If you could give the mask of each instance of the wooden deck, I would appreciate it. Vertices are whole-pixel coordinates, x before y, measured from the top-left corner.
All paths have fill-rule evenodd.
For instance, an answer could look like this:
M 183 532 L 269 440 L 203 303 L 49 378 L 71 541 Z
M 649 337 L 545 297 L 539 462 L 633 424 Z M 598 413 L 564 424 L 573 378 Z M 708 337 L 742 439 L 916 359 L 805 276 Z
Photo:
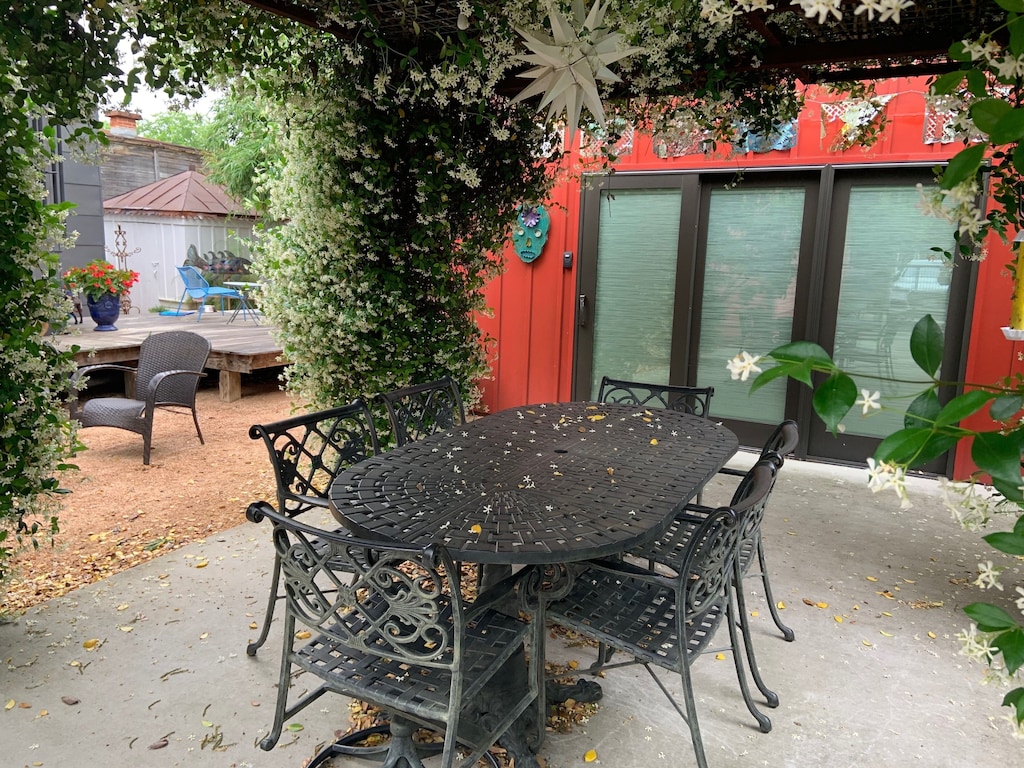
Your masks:
M 141 342 L 151 334 L 171 330 L 186 330 L 196 332 L 210 340 L 212 347 L 206 368 L 219 370 L 220 399 L 230 402 L 241 398 L 241 374 L 287 364 L 281 358 L 281 347 L 273 338 L 270 326 L 243 319 L 241 314 L 230 324 L 231 312 L 217 313 L 207 310 L 198 324 L 195 314 L 182 316 L 140 315 L 135 314 L 123 315 L 116 321 L 117 331 L 96 333 L 93 321 L 87 318 L 81 325 L 69 325 L 64 333 L 54 337 L 60 349 L 68 349 L 74 345 L 81 347 L 74 357 L 79 366 L 106 363 L 137 362 Z

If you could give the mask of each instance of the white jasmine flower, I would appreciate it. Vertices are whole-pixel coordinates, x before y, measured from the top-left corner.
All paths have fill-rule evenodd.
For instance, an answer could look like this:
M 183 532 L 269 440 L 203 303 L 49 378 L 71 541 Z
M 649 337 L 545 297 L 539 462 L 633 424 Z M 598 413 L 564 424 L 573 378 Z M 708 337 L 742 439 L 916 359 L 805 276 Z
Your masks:
M 994 587 L 1002 591 L 1003 587 L 999 582 L 998 576 L 1003 568 L 995 567 L 991 560 L 982 563 L 978 563 L 978 577 L 973 583 L 983 589 L 987 589 Z
M 861 394 L 860 399 L 856 400 L 854 404 L 862 406 L 862 415 L 866 416 L 872 410 L 882 409 L 879 402 L 880 396 L 880 392 L 869 393 L 868 389 L 861 389 Z
M 732 380 L 738 380 L 746 381 L 751 373 L 759 373 L 763 370 L 755 364 L 762 358 L 759 356 L 751 356 L 748 352 L 743 351 L 728 361 L 727 368 L 730 372 Z

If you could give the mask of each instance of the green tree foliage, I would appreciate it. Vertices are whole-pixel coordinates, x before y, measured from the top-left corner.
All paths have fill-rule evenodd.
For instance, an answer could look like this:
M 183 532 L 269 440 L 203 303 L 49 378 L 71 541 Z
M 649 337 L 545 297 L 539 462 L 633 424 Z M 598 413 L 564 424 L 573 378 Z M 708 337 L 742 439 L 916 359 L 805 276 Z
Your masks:
M 186 111 L 174 110 L 156 114 L 151 118 L 141 120 L 138 125 L 138 135 L 163 142 L 205 150 L 209 144 L 210 125 L 203 115 Z
M 58 160 L 56 126 L 67 126 L 68 140 L 88 138 L 100 124 L 89 118 L 96 113 L 100 100 L 120 74 L 117 64 L 117 45 L 122 33 L 122 20 L 109 6 L 56 0 L 46 3 L 13 3 L 0 30 L 0 305 L 5 309 L 0 315 L 0 393 L 0 577 L 5 574 L 7 558 L 19 544 L 56 525 L 54 493 L 58 490 L 57 474 L 74 445 L 74 432 L 60 398 L 74 365 L 69 353 L 60 353 L 42 333 L 45 324 L 65 322 L 69 306 L 58 281 L 59 250 L 68 245 L 63 226 L 68 206 L 46 205 L 41 169 Z

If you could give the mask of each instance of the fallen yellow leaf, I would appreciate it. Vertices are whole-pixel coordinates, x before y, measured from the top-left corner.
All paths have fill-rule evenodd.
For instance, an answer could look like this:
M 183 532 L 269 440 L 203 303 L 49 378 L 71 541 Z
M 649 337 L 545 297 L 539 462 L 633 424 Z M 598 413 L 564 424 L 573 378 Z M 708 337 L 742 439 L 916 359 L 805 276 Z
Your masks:
M 588 416 L 587 415 L 587 419 L 593 422 L 596 422 L 605 419 L 605 415 L 601 414 L 596 414 Z
M 818 602 L 815 604 L 817 608 L 821 609 L 825 609 L 829 607 L 827 603 L 823 602 Z
M 870 641 L 866 640 L 862 640 L 862 643 L 863 645 L 868 647 L 872 647 L 873 644 Z
M 934 632 L 930 631 L 927 634 L 929 638 L 935 639 L 936 638 L 936 634 Z
M 843 621 L 843 617 L 839 615 L 835 615 L 834 617 L 834 621 L 838 623 L 842 623 Z
M 888 612 L 883 611 L 882 614 L 883 615 L 888 617 L 892 617 L 892 614 Z
M 249 626 L 249 628 L 254 630 L 258 628 L 258 624 L 255 622 L 251 622 Z
M 204 568 L 208 565 L 208 561 L 205 560 L 198 562 L 195 564 L 195 568 Z
M 41 709 L 39 713 L 38 717 L 45 717 L 49 715 L 48 710 L 44 709 Z
M 759 616 L 759 611 L 753 610 L 750 613 L 751 617 L 753 617 L 755 618 Z
M 894 635 L 889 633 L 882 630 L 880 630 L 880 634 L 883 636 L 888 637 L 893 637 Z
M 311 632 L 307 630 L 301 630 L 295 633 L 296 639 L 304 640 L 311 638 Z
M 613 475 L 614 473 L 614 468 L 610 467 L 609 466 L 606 470 L 607 474 L 609 475 Z
M 209 633 L 208 632 L 204 632 L 198 637 L 201 639 L 206 639 L 209 637 Z
M 15 707 L 16 703 L 14 699 L 11 699 L 6 702 L 4 709 L 7 711 L 12 709 Z
M 584 761 L 588 763 L 596 761 L 598 756 L 596 750 L 590 748 L 584 755 Z
M 652 438 L 650 442 L 651 445 L 658 445 L 658 441 L 656 438 Z
M 482 528 L 479 524 L 475 524 L 470 528 L 470 532 L 475 534 L 479 534 L 482 532 Z
M 129 603 L 122 603 L 116 607 L 116 610 L 120 612 L 125 610 L 129 607 Z
M 134 628 L 132 628 L 134 627 L 129 625 L 119 626 L 120 631 L 127 633 L 132 632 Z
M 776 607 L 780 610 L 784 610 L 786 607 L 784 603 L 785 602 L 779 601 Z
M 867 576 L 866 579 L 869 581 L 873 582 L 877 582 L 879 580 L 875 577 L 871 576 Z
M 578 668 L 579 664 L 580 663 L 576 660 L 571 660 L 567 663 L 569 668 L 574 670 Z
M 726 658 L 724 653 L 717 653 L 715 658 L 717 659 L 715 660 L 725 660 L 725 658 Z
M 93 650 L 98 647 L 99 643 L 99 639 L 88 639 L 82 643 L 83 648 L 87 650 Z
M 201 720 L 203 726 L 209 728 L 209 727 L 213 727 L 213 723 L 211 721 L 205 720 Z

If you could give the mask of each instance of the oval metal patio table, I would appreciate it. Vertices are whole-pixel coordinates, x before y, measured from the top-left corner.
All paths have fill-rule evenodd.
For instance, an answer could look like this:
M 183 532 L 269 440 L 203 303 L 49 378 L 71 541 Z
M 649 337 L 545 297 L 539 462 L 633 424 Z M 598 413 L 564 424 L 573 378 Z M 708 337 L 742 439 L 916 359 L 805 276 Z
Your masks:
M 331 509 L 339 521 L 359 536 L 413 544 L 444 543 L 456 560 L 488 564 L 552 564 L 615 555 L 660 535 L 674 516 L 735 453 L 739 444 L 733 432 L 711 421 L 680 412 L 594 403 L 549 403 L 509 409 L 360 462 L 337 476 L 330 490 Z
M 615 555 L 660 536 L 674 517 L 739 449 L 736 436 L 725 427 L 703 418 L 675 411 L 609 404 L 573 402 L 540 404 L 505 410 L 365 460 L 340 473 L 330 488 L 331 510 L 340 522 L 360 537 L 414 544 L 444 543 L 454 559 L 500 570 L 497 566 L 560 564 Z M 524 753 L 525 735 L 519 732 L 502 741 L 519 766 L 536 765 L 531 754 Z

